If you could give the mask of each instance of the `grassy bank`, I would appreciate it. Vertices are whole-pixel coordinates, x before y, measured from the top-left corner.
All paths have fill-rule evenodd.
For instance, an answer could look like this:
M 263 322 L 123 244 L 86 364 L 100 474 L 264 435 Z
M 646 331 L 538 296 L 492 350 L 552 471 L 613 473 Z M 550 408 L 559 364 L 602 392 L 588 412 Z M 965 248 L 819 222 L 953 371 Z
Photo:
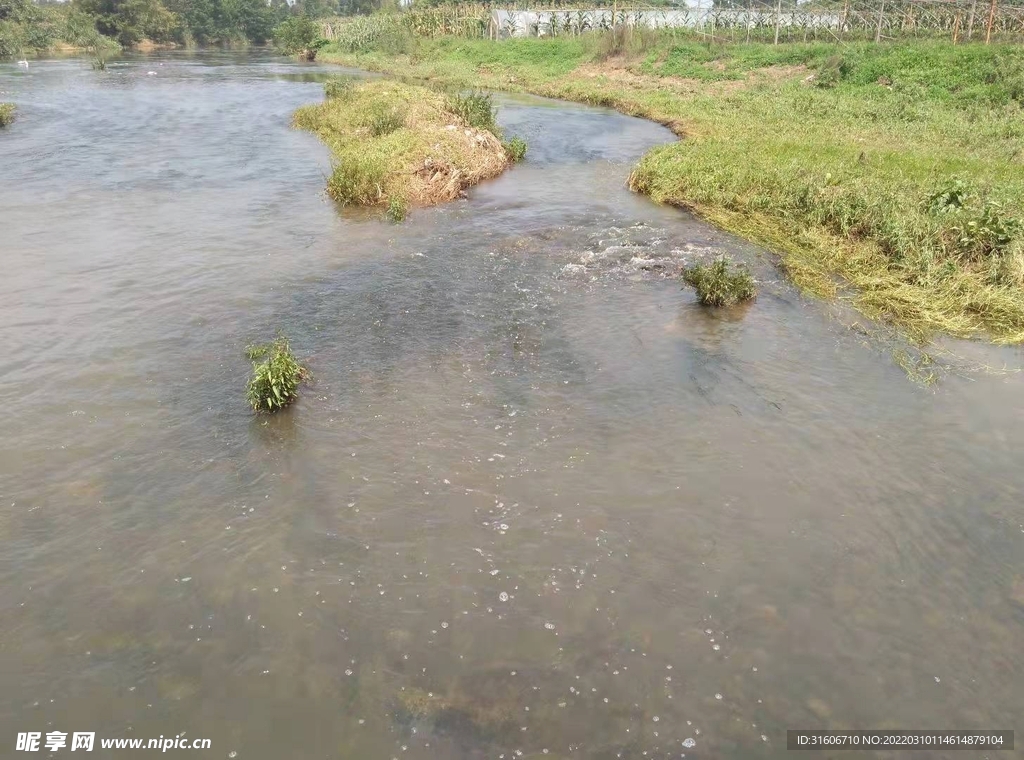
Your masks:
M 511 161 L 495 132 L 490 98 L 447 95 L 425 87 L 384 80 L 362 82 L 340 79 L 326 83 L 326 101 L 301 108 L 294 116 L 295 126 L 315 133 L 332 149 L 335 167 L 327 185 L 330 196 L 343 205 L 387 207 L 389 215 L 399 220 L 409 206 L 430 206 L 456 198 L 466 188 L 501 173 Z
M 711 46 L 652 33 L 596 33 L 570 38 L 486 41 L 385 36 L 356 45 L 344 38 L 321 52 L 321 59 L 459 85 L 523 91 L 615 108 L 664 123 L 686 139 L 647 153 L 630 178 L 631 187 L 658 200 L 692 209 L 722 227 L 764 244 L 780 254 L 782 266 L 799 286 L 819 296 L 848 298 L 867 315 L 889 321 L 921 341 L 937 332 L 1009 343 L 1024 341 L 1024 241 L 1019 220 L 1024 212 L 1024 53 L 1019 46 L 950 45 L 946 43 L 745 45 Z

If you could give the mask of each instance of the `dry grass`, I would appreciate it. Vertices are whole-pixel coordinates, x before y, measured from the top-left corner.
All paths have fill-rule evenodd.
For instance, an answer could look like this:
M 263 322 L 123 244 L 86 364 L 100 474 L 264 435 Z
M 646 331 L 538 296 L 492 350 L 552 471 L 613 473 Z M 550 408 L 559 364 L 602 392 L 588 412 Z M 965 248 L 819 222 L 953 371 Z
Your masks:
M 374 80 L 354 84 L 346 90 L 345 95 L 299 109 L 294 118 L 295 125 L 318 135 L 333 151 L 336 167 L 327 184 L 330 196 L 342 204 L 399 208 L 433 205 L 455 199 L 466 188 L 498 175 L 509 165 L 509 159 L 498 137 L 489 130 L 472 127 L 452 109 L 449 98 L 429 88 L 383 80 Z

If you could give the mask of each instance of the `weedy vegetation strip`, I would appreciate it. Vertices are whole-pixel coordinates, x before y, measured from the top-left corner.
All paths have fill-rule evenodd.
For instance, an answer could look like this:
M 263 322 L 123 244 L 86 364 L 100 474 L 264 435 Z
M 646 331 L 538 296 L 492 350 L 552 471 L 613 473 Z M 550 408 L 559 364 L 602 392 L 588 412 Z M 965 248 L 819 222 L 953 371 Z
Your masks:
M 1024 47 L 1004 44 L 958 44 L 928 40 L 881 43 L 708 44 L 674 30 L 593 31 L 571 36 L 493 40 L 417 36 L 393 29 L 364 44 L 341 38 L 324 49 L 323 59 L 464 88 L 506 89 L 606 106 L 668 125 L 684 139 L 648 152 L 629 177 L 630 187 L 659 201 L 683 207 L 778 253 L 782 267 L 798 286 L 818 296 L 847 299 L 866 315 L 892 323 L 909 337 L 923 342 L 938 333 L 1018 344 L 1024 336 Z

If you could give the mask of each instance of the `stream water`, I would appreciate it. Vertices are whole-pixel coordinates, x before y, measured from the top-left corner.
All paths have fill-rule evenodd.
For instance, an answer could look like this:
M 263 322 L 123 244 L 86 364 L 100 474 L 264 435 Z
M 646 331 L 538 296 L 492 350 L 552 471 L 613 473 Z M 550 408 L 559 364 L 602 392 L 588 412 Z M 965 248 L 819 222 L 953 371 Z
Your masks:
M 1024 378 L 1015 373 L 952 373 L 931 389 L 910 382 L 883 349 L 784 282 L 765 254 L 677 210 L 658 207 L 623 187 L 629 168 L 646 149 L 673 138 L 665 128 L 608 111 L 530 98 L 501 98 L 500 123 L 531 144 L 527 161 L 448 207 L 415 211 L 402 226 L 336 209 L 321 195 L 330 156 L 314 137 L 288 128 L 293 109 L 320 97 L 320 68 L 257 55 L 201 54 L 125 59 L 98 73 L 81 59 L 0 66 L 0 99 L 18 103 L 21 117 L 0 136 L 0 403 L 0 756 L 11 756 L 18 731 L 95 731 L 99 738 L 208 737 L 213 747 L 193 756 L 255 758 L 785 758 L 786 728 L 1023 729 L 1024 681 Z M 315 378 L 292 410 L 255 418 L 245 405 L 245 344 L 285 332 Z M 761 284 L 757 301 L 741 308 L 709 313 L 673 277 L 681 263 L 725 253 L 751 264 Z M 993 367 L 1021 362 L 1018 350 L 966 347 Z M 913 758 L 982 756 L 931 750 Z

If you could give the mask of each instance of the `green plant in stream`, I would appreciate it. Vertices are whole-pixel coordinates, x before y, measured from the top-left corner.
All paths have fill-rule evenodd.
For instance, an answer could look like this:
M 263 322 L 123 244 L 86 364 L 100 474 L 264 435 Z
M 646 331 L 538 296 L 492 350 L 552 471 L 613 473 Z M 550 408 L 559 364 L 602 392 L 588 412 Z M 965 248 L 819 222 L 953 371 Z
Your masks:
M 280 337 L 271 343 L 250 345 L 246 350 L 246 355 L 253 364 L 252 374 L 247 386 L 247 399 L 256 412 L 270 412 L 278 410 L 289 404 L 297 398 L 299 383 L 308 376 L 307 370 L 297 360 L 291 350 L 286 338 Z
M 92 69 L 99 71 L 105 71 L 107 67 L 106 60 L 102 57 L 98 57 L 92 61 Z
M 392 197 L 389 201 L 385 214 L 388 219 L 393 222 L 398 223 L 404 220 L 408 212 L 408 206 L 404 199 L 397 197 Z
M 509 158 L 512 162 L 517 163 L 523 160 L 526 154 L 528 146 L 525 140 L 516 136 L 507 141 L 503 141 L 502 144 Z
M 685 269 L 683 273 L 683 281 L 696 288 L 698 299 L 701 303 L 708 306 L 723 306 L 754 298 L 756 294 L 754 279 L 743 266 L 732 268 L 728 258 L 722 257 L 709 265 L 701 263 Z
M 465 95 L 458 93 L 449 96 L 447 102 L 448 110 L 473 127 L 497 134 L 496 113 L 490 94 L 478 92 L 471 92 Z
M 0 103 L 0 128 L 6 127 L 14 121 L 16 113 L 16 105 L 9 103 Z

